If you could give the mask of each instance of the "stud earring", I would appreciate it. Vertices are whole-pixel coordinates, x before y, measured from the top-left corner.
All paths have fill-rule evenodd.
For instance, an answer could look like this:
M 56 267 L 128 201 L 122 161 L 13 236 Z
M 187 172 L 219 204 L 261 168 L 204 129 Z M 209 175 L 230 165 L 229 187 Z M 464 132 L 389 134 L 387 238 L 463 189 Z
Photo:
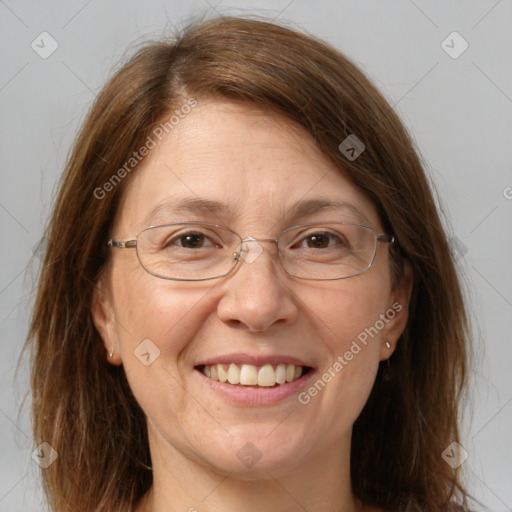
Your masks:
M 383 381 L 387 382 L 391 381 L 393 376 L 390 361 L 392 354 L 390 354 L 390 357 L 386 358 L 386 363 L 382 369 L 383 373 L 382 374 Z M 388 350 L 391 350 L 392 347 L 390 342 L 386 341 L 385 345 Z
M 113 348 L 112 350 L 109 354 L 109 357 L 112 358 L 113 354 Z

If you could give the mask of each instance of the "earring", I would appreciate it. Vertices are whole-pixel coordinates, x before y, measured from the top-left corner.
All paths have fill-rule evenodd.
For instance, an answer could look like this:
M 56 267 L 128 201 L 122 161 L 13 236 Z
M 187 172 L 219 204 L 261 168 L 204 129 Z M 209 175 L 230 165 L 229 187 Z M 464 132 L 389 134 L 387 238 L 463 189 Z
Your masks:
M 109 357 L 112 358 L 113 354 L 113 348 L 112 350 L 109 354 Z
M 392 377 L 390 361 L 390 358 L 388 358 L 387 357 L 385 366 L 382 369 L 383 372 L 382 375 L 383 380 L 387 382 L 391 381 Z M 386 348 L 389 350 L 391 349 L 391 345 L 392 344 L 387 341 L 385 343 Z

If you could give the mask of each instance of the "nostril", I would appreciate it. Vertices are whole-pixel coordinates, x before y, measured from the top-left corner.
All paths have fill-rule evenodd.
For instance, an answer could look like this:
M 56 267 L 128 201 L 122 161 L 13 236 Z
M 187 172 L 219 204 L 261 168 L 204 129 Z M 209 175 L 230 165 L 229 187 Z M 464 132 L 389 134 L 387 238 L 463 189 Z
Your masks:
M 230 319 L 225 322 L 229 327 L 237 329 L 244 327 L 244 323 L 239 320 L 235 319 Z

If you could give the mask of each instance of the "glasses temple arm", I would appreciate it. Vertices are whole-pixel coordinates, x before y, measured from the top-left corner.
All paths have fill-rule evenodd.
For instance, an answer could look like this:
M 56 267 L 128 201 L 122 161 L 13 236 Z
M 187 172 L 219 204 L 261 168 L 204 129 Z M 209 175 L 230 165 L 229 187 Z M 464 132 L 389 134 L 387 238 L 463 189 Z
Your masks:
M 123 248 L 121 249 L 127 248 L 127 249 L 136 247 L 137 243 L 137 240 L 117 241 L 112 239 L 107 242 L 107 247 L 112 248 Z
M 395 241 L 395 237 L 394 235 L 380 234 L 382 235 L 377 235 L 377 241 L 379 242 L 388 243 L 392 243 Z

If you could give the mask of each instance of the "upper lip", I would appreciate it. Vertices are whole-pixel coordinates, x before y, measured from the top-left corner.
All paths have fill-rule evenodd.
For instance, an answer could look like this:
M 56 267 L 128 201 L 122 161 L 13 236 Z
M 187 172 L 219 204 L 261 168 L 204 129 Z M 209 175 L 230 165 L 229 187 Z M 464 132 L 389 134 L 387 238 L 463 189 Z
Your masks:
M 266 355 L 253 355 L 245 353 L 233 353 L 207 358 L 197 363 L 195 366 L 233 363 L 239 365 L 244 364 L 248 364 L 256 366 L 262 366 L 266 364 L 292 364 L 296 366 L 309 367 L 313 366 L 298 358 L 287 355 L 272 354 Z

